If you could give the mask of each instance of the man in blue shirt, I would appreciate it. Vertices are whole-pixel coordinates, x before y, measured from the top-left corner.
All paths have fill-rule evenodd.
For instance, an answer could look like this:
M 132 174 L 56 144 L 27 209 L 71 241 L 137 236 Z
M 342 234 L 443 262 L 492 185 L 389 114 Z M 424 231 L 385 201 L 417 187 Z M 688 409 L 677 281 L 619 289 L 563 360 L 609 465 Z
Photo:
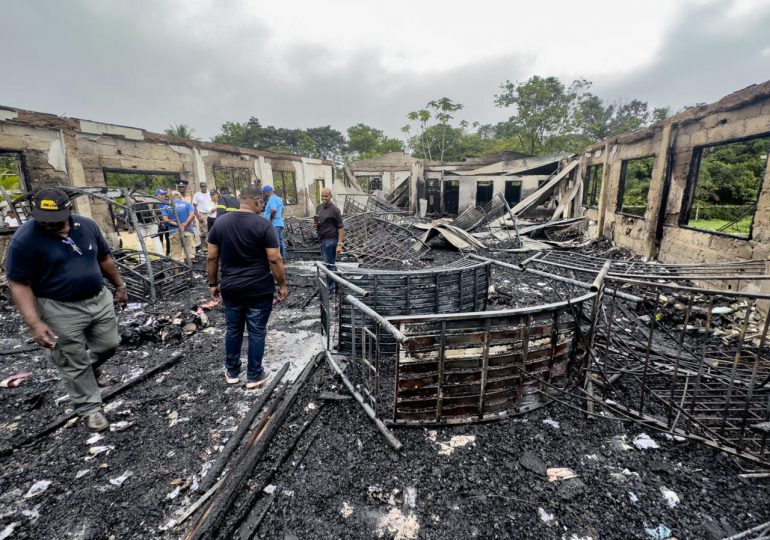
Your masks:
M 9 244 L 6 275 L 13 299 L 37 343 L 50 351 L 52 361 L 57 366 L 76 413 L 84 418 L 86 427 L 92 431 L 102 431 L 110 426 L 101 409 L 102 402 L 99 387 L 109 386 L 109 380 L 99 367 L 115 354 L 119 339 L 112 293 L 103 286 L 105 277 L 116 287 L 115 299 L 124 304 L 127 300 L 126 285 L 121 278 L 108 246 L 99 228 L 93 220 L 72 214 L 70 197 L 58 188 L 42 188 L 33 197 L 33 217 L 17 230 Z
M 284 222 L 282 217 L 284 206 L 280 197 L 274 194 L 273 187 L 269 185 L 265 185 L 262 189 L 265 202 L 263 215 L 272 225 L 278 240 L 280 253 L 282 259 L 286 260 L 286 250 L 283 232 L 284 226 Z
M 191 224 L 195 218 L 195 211 L 193 205 L 186 201 L 182 200 L 181 195 L 177 192 L 172 192 L 172 201 L 173 209 L 169 206 L 163 208 L 163 220 L 167 225 L 170 236 L 171 247 L 170 252 L 170 257 L 174 260 L 180 262 L 186 262 L 187 259 L 193 257 L 195 253 L 194 235 L 195 227 Z

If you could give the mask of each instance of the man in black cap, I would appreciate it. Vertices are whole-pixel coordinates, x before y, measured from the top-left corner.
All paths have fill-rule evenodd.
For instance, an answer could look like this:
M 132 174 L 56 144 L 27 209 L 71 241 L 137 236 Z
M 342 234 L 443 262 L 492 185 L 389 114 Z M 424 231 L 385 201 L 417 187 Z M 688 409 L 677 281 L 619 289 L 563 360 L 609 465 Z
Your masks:
M 119 338 L 112 294 L 104 285 L 104 276 L 115 286 L 117 302 L 125 304 L 127 300 L 126 286 L 119 273 L 108 246 L 98 226 L 92 220 L 72 213 L 72 203 L 65 192 L 57 188 L 42 188 L 33 198 L 33 217 L 18 229 L 11 240 L 8 250 L 6 275 L 14 301 L 38 344 L 50 351 L 77 414 L 85 419 L 85 426 L 92 431 L 102 431 L 110 426 L 101 409 L 102 402 L 99 388 L 110 384 L 100 366 L 114 354 L 119 342 Z

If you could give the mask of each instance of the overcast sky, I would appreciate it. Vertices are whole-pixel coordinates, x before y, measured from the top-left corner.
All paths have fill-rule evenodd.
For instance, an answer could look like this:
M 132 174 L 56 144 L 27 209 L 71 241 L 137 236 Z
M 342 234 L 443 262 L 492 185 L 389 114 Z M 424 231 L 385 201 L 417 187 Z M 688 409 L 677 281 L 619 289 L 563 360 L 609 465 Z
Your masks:
M 510 114 L 493 106 L 493 98 L 504 80 L 523 81 L 534 75 L 556 76 L 566 83 L 580 76 L 593 82 L 593 92 L 610 102 L 639 98 L 655 106 L 681 106 L 715 100 L 733 91 L 770 79 L 770 0 L 538 0 L 520 1 L 390 0 L 386 2 L 346 0 L 262 2 L 255 0 L 3 0 L 0 4 L 3 48 L 0 105 L 163 131 L 172 123 L 188 123 L 203 140 L 215 136 L 225 121 L 242 121 L 254 115 L 264 124 L 290 128 L 329 125 L 342 131 L 357 123 L 367 123 L 397 137 L 409 111 L 423 107 L 427 101 L 446 96 L 466 106 L 457 117 L 486 124 L 501 121 Z

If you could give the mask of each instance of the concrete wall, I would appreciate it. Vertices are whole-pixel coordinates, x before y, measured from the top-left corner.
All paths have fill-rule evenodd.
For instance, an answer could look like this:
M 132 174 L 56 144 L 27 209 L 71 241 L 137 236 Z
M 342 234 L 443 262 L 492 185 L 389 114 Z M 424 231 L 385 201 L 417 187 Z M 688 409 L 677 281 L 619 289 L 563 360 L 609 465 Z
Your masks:
M 331 186 L 334 166 L 328 161 L 222 145 L 162 135 L 135 128 L 62 117 L 10 108 L 0 107 L 0 152 L 19 153 L 28 190 L 45 185 L 105 186 L 105 170 L 129 172 L 163 173 L 175 175 L 196 187 L 199 182 L 206 181 L 210 189 L 216 187 L 214 167 L 243 168 L 248 174 L 249 181 L 265 184 L 273 181 L 273 170 L 294 171 L 297 187 L 298 201 L 286 207 L 286 216 L 308 216 L 314 213 L 314 182 L 318 179 Z M 90 203 L 84 197 L 76 202 L 76 212 L 106 220 L 106 209 L 99 203 Z
M 592 147 L 581 157 L 584 175 L 590 165 L 604 164 L 602 190 L 598 208 L 586 210 L 586 217 L 596 225 L 588 230 L 612 239 L 615 243 L 647 258 L 679 264 L 757 259 L 767 259 L 770 255 L 770 172 L 766 166 L 751 238 L 747 239 L 711 232 L 690 229 L 680 225 L 688 182 L 694 182 L 693 153 L 700 147 L 770 134 L 770 81 L 734 93 L 713 104 L 686 111 L 649 128 L 607 140 Z M 622 160 L 655 155 L 646 215 L 642 218 L 621 215 L 617 204 Z

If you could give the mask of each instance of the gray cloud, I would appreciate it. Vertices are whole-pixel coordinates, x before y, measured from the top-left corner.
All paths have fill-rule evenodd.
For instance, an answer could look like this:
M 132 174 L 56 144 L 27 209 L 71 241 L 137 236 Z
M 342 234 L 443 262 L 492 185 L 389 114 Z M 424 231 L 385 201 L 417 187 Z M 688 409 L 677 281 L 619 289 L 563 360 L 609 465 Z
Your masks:
M 675 110 L 700 102 L 712 102 L 730 93 L 755 83 L 765 82 L 770 76 L 770 4 L 758 5 L 753 12 L 736 21 L 728 21 L 725 14 L 731 3 L 716 0 L 706 4 L 691 6 L 669 30 L 655 60 L 648 66 L 621 77 L 595 77 L 594 92 L 610 101 L 640 98 L 655 106 L 671 106 Z
M 502 81 L 526 79 L 537 70 L 533 58 L 522 53 L 486 59 L 450 70 L 396 73 L 385 68 L 380 49 L 366 48 L 342 62 L 327 48 L 302 44 L 283 50 L 272 50 L 270 32 L 264 23 L 239 15 L 237 0 L 212 1 L 196 13 L 186 3 L 145 0 L 121 1 L 47 1 L 9 0 L 3 5 L 4 41 L 15 44 L 13 54 L 4 56 L 4 80 L 0 88 L 0 104 L 163 131 L 172 122 L 187 123 L 203 138 L 214 136 L 225 121 L 244 121 L 254 115 L 264 123 L 288 128 L 330 125 L 342 131 L 362 121 L 397 137 L 409 111 L 424 106 L 428 100 L 446 96 L 466 106 L 457 117 L 489 123 L 505 119 L 507 112 L 493 107 L 493 97 Z M 594 80 L 594 92 L 608 100 L 640 98 L 654 105 L 682 105 L 711 100 L 769 76 L 770 55 L 761 53 L 769 48 L 770 6 L 758 10 L 738 28 L 720 29 L 725 7 L 721 1 L 693 7 L 672 26 L 655 61 L 641 70 L 611 77 L 583 75 Z M 552 73 L 569 82 L 565 74 Z

